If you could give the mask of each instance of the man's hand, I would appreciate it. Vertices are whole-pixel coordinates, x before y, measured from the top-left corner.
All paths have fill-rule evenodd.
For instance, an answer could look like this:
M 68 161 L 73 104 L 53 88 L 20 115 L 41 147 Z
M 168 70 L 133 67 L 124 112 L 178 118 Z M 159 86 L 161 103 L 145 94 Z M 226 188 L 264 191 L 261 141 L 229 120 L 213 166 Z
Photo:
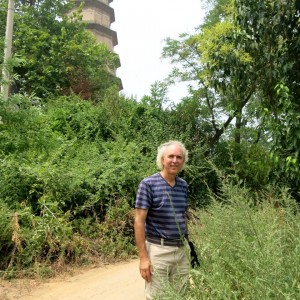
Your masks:
M 135 220 L 134 229 L 135 227 L 135 234 L 136 242 L 140 259 L 140 273 L 143 279 L 150 283 L 151 279 L 151 274 L 153 270 L 152 269 L 150 259 L 149 259 L 146 247 L 145 232 L 145 224 L 148 211 L 149 210 L 143 209 L 136 209 Z
M 150 261 L 148 258 L 143 258 L 145 259 L 140 259 L 140 273 L 143 279 L 150 283 L 151 280 L 151 275 L 153 271 Z

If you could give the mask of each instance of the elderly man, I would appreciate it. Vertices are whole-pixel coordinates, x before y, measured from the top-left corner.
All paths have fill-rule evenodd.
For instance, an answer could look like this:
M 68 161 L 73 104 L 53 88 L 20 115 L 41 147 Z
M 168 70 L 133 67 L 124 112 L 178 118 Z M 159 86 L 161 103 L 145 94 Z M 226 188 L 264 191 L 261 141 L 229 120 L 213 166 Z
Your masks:
M 187 200 L 187 183 L 177 175 L 183 168 L 188 159 L 188 152 L 183 144 L 178 141 L 171 141 L 158 146 L 157 158 L 157 162 L 160 172 L 152 175 L 142 180 L 139 186 L 136 199 L 135 235 L 140 261 L 140 273 L 145 281 L 145 289 L 146 299 L 152 299 L 156 295 L 163 294 L 165 286 L 170 283 L 180 293 L 184 291 L 188 278 L 190 266 L 189 248 L 187 240 L 188 233 L 186 224 Z

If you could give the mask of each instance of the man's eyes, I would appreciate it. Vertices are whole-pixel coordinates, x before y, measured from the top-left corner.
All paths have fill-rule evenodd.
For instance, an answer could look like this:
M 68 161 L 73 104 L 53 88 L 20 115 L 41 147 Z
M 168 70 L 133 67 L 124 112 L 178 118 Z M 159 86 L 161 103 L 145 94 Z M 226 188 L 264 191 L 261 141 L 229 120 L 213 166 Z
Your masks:
M 167 156 L 171 159 L 176 157 L 178 159 L 182 159 L 182 156 L 181 156 L 169 155 L 171 156 Z

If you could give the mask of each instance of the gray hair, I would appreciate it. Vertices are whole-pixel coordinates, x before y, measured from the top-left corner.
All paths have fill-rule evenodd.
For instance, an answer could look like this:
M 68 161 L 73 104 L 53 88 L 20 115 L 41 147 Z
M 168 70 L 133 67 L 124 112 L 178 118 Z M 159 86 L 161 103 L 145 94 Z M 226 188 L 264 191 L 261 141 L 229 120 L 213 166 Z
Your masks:
M 163 156 L 164 157 L 166 149 L 168 146 L 175 145 L 179 146 L 181 148 L 183 155 L 183 161 L 184 161 L 182 169 L 184 168 L 185 164 L 188 160 L 188 151 L 185 147 L 184 144 L 178 141 L 174 140 L 167 142 L 160 145 L 157 150 L 157 156 L 156 161 L 157 167 L 161 170 L 163 169 L 162 160 Z

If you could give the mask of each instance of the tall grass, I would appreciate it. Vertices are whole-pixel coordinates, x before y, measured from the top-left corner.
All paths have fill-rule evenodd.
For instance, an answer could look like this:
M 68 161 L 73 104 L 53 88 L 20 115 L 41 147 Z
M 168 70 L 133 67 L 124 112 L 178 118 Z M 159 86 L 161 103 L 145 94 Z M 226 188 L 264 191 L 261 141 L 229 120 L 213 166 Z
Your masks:
M 104 221 L 95 221 L 95 218 L 90 217 L 71 220 L 69 213 L 63 213 L 59 211 L 50 203 L 44 203 L 43 207 L 39 216 L 36 216 L 29 207 L 24 207 L 19 210 L 14 212 L 7 207 L 4 203 L 0 201 L 0 258 L 0 278 L 5 279 L 28 277 L 37 278 L 50 277 L 67 269 L 77 265 L 78 266 L 94 264 L 100 264 L 104 262 L 110 262 L 130 257 L 136 253 L 133 243 L 133 225 L 132 210 L 129 205 L 127 199 L 118 199 L 116 206 L 112 206 L 107 209 L 107 215 Z
M 212 204 L 209 208 L 198 213 L 199 220 L 195 223 L 190 225 L 190 231 L 201 260 L 201 268 L 191 270 L 191 287 L 188 292 L 183 298 L 176 294 L 170 287 L 161 299 L 243 299 L 247 300 L 260 299 L 300 299 L 300 217 L 297 205 L 284 190 L 279 196 L 268 193 L 263 196 L 251 195 L 246 189 L 224 184 L 221 199 L 213 198 Z

